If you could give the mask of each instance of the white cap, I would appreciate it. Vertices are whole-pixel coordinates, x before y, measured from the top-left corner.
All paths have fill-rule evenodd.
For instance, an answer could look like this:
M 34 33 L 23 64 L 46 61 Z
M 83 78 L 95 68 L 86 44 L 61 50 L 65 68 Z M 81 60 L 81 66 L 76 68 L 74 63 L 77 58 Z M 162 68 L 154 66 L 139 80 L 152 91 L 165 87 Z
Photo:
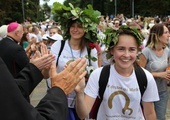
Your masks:
M 63 37 L 59 34 L 55 33 L 57 34 L 52 35 L 54 36 L 48 37 L 46 38 L 49 38 L 51 40 L 58 41 L 63 40 Z
M 132 19 L 128 19 L 127 22 L 132 22 Z
M 7 25 L 2 25 L 0 28 L 0 37 L 2 38 L 6 36 L 7 34 Z
M 47 18 L 46 22 L 50 22 L 49 18 L 48 20 Z
M 29 36 L 29 40 L 33 40 L 31 39 L 34 38 L 37 40 L 34 42 L 38 42 L 38 38 L 35 34 L 31 33 L 29 33 L 28 36 Z
M 122 23 L 122 25 L 128 25 L 126 23 Z
M 43 40 L 48 40 L 49 35 L 48 34 L 44 34 L 42 37 Z

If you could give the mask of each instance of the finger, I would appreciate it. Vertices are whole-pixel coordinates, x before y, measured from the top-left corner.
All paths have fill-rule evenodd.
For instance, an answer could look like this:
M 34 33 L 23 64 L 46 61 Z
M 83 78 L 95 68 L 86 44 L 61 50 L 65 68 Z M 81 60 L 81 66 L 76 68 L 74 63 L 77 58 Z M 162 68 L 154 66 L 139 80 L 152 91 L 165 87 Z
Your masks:
M 36 57 L 36 54 L 31 54 L 30 58 L 33 59 L 37 58 Z
M 76 73 L 78 75 L 82 74 L 85 70 L 86 72 L 86 69 L 85 69 L 87 65 L 87 63 L 85 63 L 82 67 L 81 65 L 81 69 L 80 67 Z
M 86 59 L 82 59 L 74 68 L 72 71 L 74 74 L 79 73 L 79 71 L 82 72 L 80 71 L 84 71 L 86 66 L 87 66 Z
M 36 57 L 40 58 L 41 56 L 41 55 L 40 51 L 36 51 L 36 53 L 35 51 Z
M 41 44 L 41 52 L 42 56 L 45 55 L 45 48 L 43 44 Z
M 86 76 L 87 72 L 88 71 L 84 71 L 80 76 L 79 74 L 79 78 L 78 81 L 79 81 Z
M 68 85 L 67 86 L 64 91 L 65 91 L 66 94 L 68 94 L 72 92 L 81 80 L 85 80 L 83 76 L 85 76 L 87 72 L 85 71 L 84 71 L 81 76 L 80 75 L 77 79 L 73 79 L 73 81 Z
M 70 72 L 74 69 L 77 64 L 81 61 L 81 58 L 79 58 L 69 64 L 67 68 L 66 69 Z
M 32 56 L 33 59 L 39 58 L 40 54 L 40 52 L 39 51 L 35 51 L 35 52 Z
M 46 45 L 44 44 L 43 43 L 44 53 L 44 54 L 48 54 L 49 52 L 49 50 L 48 50 Z
M 45 54 L 49 54 L 49 50 L 45 44 L 44 43 L 45 50 Z
M 51 79 L 56 73 L 56 63 L 54 62 L 52 62 L 49 73 Z
M 50 67 L 52 63 L 55 59 L 55 56 L 51 55 L 46 55 L 41 58 L 43 60 L 41 60 L 43 65 L 45 68 L 49 68 L 49 65 Z
M 42 56 L 44 55 L 44 49 L 42 45 L 41 44 L 40 49 Z

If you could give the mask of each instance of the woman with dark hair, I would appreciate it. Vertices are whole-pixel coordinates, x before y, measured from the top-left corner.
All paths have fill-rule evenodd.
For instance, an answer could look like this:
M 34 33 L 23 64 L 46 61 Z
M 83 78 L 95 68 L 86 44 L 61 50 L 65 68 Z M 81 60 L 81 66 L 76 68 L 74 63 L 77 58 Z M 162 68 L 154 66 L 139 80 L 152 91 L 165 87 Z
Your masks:
M 92 18 L 91 16 L 88 16 L 86 12 L 84 10 L 80 9 L 79 10 L 81 11 L 77 11 L 82 13 L 83 14 L 78 14 L 77 13 L 78 17 L 74 14 L 72 14 L 72 10 L 70 9 L 67 11 L 63 11 L 65 15 L 66 13 L 70 15 L 72 15 L 64 19 L 63 17 L 61 20 L 57 20 L 61 25 L 63 29 L 62 29 L 64 32 L 64 39 L 63 41 L 56 41 L 51 47 L 51 52 L 55 55 L 58 62 L 57 67 L 57 72 L 60 72 L 64 70 L 64 67 L 77 58 L 87 58 L 87 62 L 89 71 L 89 74 L 94 69 L 98 68 L 97 54 L 97 50 L 92 48 L 94 48 L 95 44 L 94 44 L 97 40 L 97 28 L 96 30 L 99 20 L 96 18 L 98 17 L 92 16 L 95 17 L 90 23 L 86 23 L 86 20 Z M 75 101 L 76 95 L 74 90 L 72 93 L 68 95 L 68 98 L 69 116 L 68 120 L 78 120 L 78 118 L 75 109 Z M 59 52 L 61 48 L 61 45 L 64 40 L 64 44 L 61 54 L 60 56 L 59 53 Z M 90 9 L 87 10 L 91 10 L 92 13 L 95 12 L 94 10 Z M 63 15 L 59 14 L 60 17 L 58 17 L 59 19 Z M 60 3 L 59 5 L 56 6 L 60 6 Z M 63 6 L 62 4 L 61 7 Z M 73 10 L 74 12 L 74 7 Z M 90 39 L 89 37 L 90 35 Z
M 168 65 L 168 60 L 170 56 L 170 52 L 167 46 L 169 39 L 170 36 L 168 28 L 163 24 L 155 24 L 150 30 L 148 41 L 147 40 L 146 48 L 144 48 L 141 55 L 140 56 L 140 62 L 139 60 L 140 66 L 141 66 L 145 68 L 152 73 L 153 77 L 154 77 L 158 88 L 158 92 L 160 99 L 159 101 L 154 102 L 156 114 L 158 120 L 163 120 L 167 119 L 165 117 L 167 106 L 168 99 L 167 82 L 170 81 L 170 72 L 168 71 L 166 71 L 166 69 Z
M 24 33 L 21 39 L 21 42 L 19 43 L 25 50 L 26 48 L 27 47 L 29 43 L 28 42 L 28 32 Z

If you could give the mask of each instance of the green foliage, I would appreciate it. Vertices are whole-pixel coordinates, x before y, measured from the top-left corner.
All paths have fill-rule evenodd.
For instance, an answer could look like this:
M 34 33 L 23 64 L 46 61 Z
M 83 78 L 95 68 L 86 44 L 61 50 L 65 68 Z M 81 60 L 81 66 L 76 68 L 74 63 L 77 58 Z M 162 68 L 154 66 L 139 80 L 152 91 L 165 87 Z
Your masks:
M 95 58 L 95 57 L 86 55 L 85 58 L 86 58 L 95 62 L 96 60 L 97 62 L 97 58 Z
M 131 27 L 125 25 L 121 26 L 118 30 L 115 30 L 111 28 L 107 28 L 105 32 L 104 33 L 106 34 L 106 38 L 103 40 L 105 41 L 103 41 L 106 46 L 107 49 L 109 49 L 115 46 L 118 42 L 118 37 L 122 32 L 125 33 L 129 33 L 133 35 L 133 37 L 134 35 L 136 39 L 139 46 L 140 47 L 142 43 L 143 39 L 142 35 L 140 34 L 136 27 L 132 26 Z M 108 50 L 108 53 L 106 57 L 109 59 L 111 56 Z
M 67 27 L 69 21 L 75 20 L 80 21 L 84 29 L 85 33 L 85 38 L 89 40 L 91 42 L 96 42 L 97 40 L 97 26 L 99 23 L 99 18 L 101 15 L 102 14 L 98 11 L 93 9 L 91 5 L 87 5 L 87 8 L 82 9 L 78 7 L 74 7 L 71 3 L 69 3 L 69 7 L 65 6 L 58 2 L 55 2 L 53 5 L 52 13 L 55 15 L 54 19 L 61 24 L 62 30 L 67 33 L 68 29 L 68 25 Z M 70 36 L 66 34 L 64 37 L 67 38 Z
M 62 3 L 66 6 L 69 6 L 69 2 L 70 3 L 74 6 L 80 7 L 81 9 L 80 5 L 81 7 L 81 0 L 66 0 Z
M 153 16 L 158 15 L 162 17 L 166 16 L 170 14 L 170 0 L 134 0 L 134 12 L 136 15 L 147 16 Z M 7 24 L 12 21 L 16 21 L 21 22 L 23 21 L 22 5 L 21 0 L 0 0 L 0 18 L 4 18 L 0 21 L 0 24 Z M 110 15 L 115 13 L 115 5 L 114 0 L 111 3 L 110 0 L 65 0 L 64 3 L 64 5 L 69 6 L 69 3 L 72 3 L 73 5 L 74 6 L 82 8 L 84 8 L 89 4 L 93 5 L 93 9 L 98 10 L 100 11 L 102 15 Z M 50 13 L 48 8 L 44 8 L 44 6 L 41 7 L 39 4 L 40 3 L 39 1 L 41 0 L 23 0 L 24 1 L 24 4 L 25 18 L 28 18 L 33 21 L 45 20 L 45 16 L 49 17 Z M 131 17 L 132 13 L 132 6 L 131 1 L 133 0 L 117 0 L 117 13 L 123 13 L 125 16 L 130 17 Z M 43 1 L 47 2 L 50 0 L 44 0 Z

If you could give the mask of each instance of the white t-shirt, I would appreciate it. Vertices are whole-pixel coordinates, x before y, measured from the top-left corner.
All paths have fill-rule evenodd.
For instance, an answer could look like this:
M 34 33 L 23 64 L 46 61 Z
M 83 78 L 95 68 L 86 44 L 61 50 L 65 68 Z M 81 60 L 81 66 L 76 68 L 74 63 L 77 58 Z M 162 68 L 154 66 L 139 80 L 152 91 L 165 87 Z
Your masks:
M 103 100 L 100 106 L 97 117 L 97 120 L 145 120 L 143 116 L 143 114 L 140 105 L 141 96 L 136 76 L 134 70 L 133 72 L 129 77 L 125 77 L 118 74 L 114 67 L 114 65 L 111 65 L 110 72 L 110 74 L 107 86 L 103 96 Z M 151 73 L 144 69 L 144 71 L 147 77 L 147 87 L 142 97 L 142 101 L 148 102 L 157 101 L 159 100 L 158 92 L 156 84 L 154 79 Z M 99 85 L 98 87 L 99 78 L 102 68 L 97 68 L 99 69 L 94 70 L 92 74 L 91 74 L 85 89 L 85 94 L 86 94 L 91 97 L 96 98 L 98 95 Z M 126 107 L 130 109 L 125 109 L 124 113 L 122 108 L 127 108 Z
M 68 61 L 69 62 L 71 60 L 81 57 L 81 58 L 85 58 L 86 55 L 88 55 L 86 47 L 82 52 L 79 50 L 73 50 L 72 48 L 72 51 L 68 43 L 68 39 L 67 41 L 66 39 L 64 47 L 58 61 L 57 71 L 58 73 L 62 71 L 64 68 L 64 67 Z M 56 41 L 51 47 L 51 51 L 55 56 L 57 61 L 59 51 L 61 46 L 61 41 Z M 76 95 L 74 91 L 72 93 L 67 96 L 68 102 L 69 109 L 70 108 L 74 108 L 75 106 L 75 99 Z M 97 51 L 96 49 L 92 49 L 91 52 L 91 56 L 98 58 L 97 57 Z M 96 60 L 95 62 L 91 60 L 91 63 L 94 69 L 98 68 L 98 63 Z M 89 60 L 87 60 L 87 63 L 89 63 Z M 74 57 L 76 58 L 73 58 Z
M 80 52 L 80 50 L 73 50 L 72 48 L 73 55 L 73 56 L 72 56 L 71 50 L 69 44 L 68 45 L 68 40 L 66 40 L 65 43 L 64 47 L 60 56 L 58 62 L 59 63 L 57 68 L 57 72 L 61 72 L 64 68 L 64 67 L 68 61 L 73 60 L 73 57 L 74 55 L 75 58 L 74 59 L 77 58 L 82 57 L 80 58 L 85 58 L 86 55 L 88 55 L 86 47 L 84 51 Z M 51 51 L 55 56 L 57 61 L 59 50 L 60 50 L 61 42 L 62 41 L 56 41 L 51 47 Z M 91 50 L 91 56 L 98 58 L 97 57 L 97 51 L 95 48 Z M 98 63 L 96 60 L 95 62 L 91 60 L 91 63 L 92 65 L 95 69 L 98 68 Z M 88 59 L 87 62 L 89 62 Z

